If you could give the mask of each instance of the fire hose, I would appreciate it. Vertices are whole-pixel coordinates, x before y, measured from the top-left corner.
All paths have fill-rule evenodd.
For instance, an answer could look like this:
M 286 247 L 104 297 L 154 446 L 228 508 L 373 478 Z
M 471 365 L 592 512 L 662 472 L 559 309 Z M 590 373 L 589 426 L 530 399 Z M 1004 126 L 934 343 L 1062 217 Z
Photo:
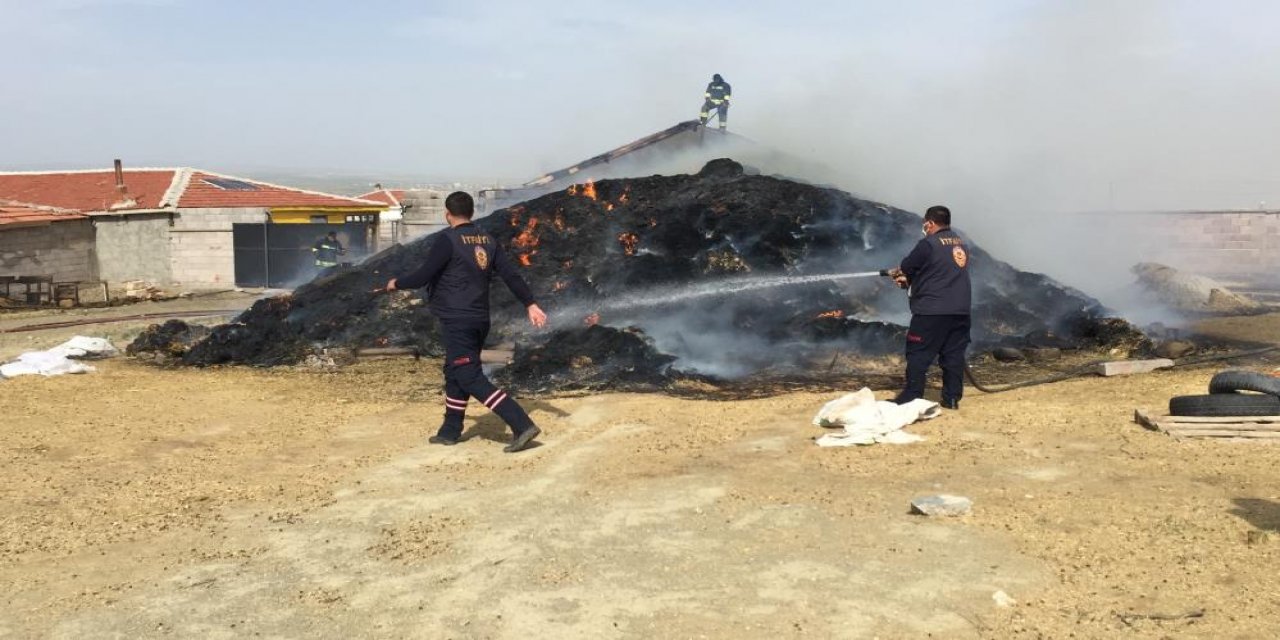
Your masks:
M 1060 382 L 1094 373 L 1098 365 L 1104 364 L 1113 360 L 1098 360 L 1052 376 L 1002 385 L 988 386 L 981 383 L 977 378 L 972 367 L 966 364 L 965 371 L 966 377 L 973 386 L 984 393 L 999 393 L 1016 389 L 1052 383 Z M 1235 359 L 1260 355 L 1280 350 L 1280 345 L 1276 345 L 1259 349 L 1191 358 L 1185 358 L 1174 361 L 1173 368 Z
M 8 329 L 0 329 L 0 334 L 27 332 L 99 324 L 140 321 L 158 319 L 209 317 L 228 315 L 241 313 L 245 309 L 224 309 L 218 310 L 184 311 L 148 313 L 124 316 L 89 318 L 75 320 L 26 325 Z

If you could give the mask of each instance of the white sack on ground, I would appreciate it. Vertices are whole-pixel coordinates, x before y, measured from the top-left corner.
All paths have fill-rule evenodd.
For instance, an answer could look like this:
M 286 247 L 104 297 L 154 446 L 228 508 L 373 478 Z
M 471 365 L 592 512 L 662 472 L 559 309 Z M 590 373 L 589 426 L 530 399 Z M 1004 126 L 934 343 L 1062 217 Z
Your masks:
M 23 353 L 15 360 L 0 366 L 0 378 L 10 378 L 22 375 L 39 375 L 50 376 L 91 372 L 95 371 L 93 367 L 76 361 L 82 359 L 98 359 L 112 357 L 120 352 L 106 339 L 77 336 L 64 343 L 44 351 L 36 351 Z
M 841 432 L 824 435 L 817 439 L 817 445 L 825 447 L 863 445 L 878 443 L 903 444 L 921 441 L 925 438 L 903 431 L 904 427 L 920 420 L 926 420 L 939 416 L 942 410 L 937 403 L 923 399 L 918 399 L 901 406 L 890 401 L 877 401 L 872 391 L 865 387 L 857 392 L 843 396 L 824 405 L 812 421 L 814 425 L 825 427 L 844 427 Z

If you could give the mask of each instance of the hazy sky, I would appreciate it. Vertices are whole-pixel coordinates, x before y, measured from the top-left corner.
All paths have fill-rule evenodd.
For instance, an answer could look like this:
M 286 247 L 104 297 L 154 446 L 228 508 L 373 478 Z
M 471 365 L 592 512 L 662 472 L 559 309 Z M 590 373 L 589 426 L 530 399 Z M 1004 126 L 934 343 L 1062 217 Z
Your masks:
M 844 1 L 471 2 L 94 0 L 0 0 L 0 75 L 6 83 L 0 106 L 0 165 L 4 168 L 101 167 L 120 156 L 130 165 L 193 165 L 217 170 L 292 169 L 406 174 L 441 180 L 525 180 L 696 115 L 708 76 L 720 72 L 734 85 L 733 130 L 786 150 L 820 159 L 840 173 L 842 186 L 911 208 L 942 200 L 1005 213 L 1117 208 L 1280 205 L 1280 2 L 1184 0 Z

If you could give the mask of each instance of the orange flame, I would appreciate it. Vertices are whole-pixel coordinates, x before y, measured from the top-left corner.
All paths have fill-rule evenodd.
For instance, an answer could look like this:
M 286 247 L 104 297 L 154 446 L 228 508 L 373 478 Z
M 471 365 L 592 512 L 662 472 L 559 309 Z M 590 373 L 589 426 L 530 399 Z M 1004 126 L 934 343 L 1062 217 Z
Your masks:
M 820 313 L 814 319 L 831 318 L 844 318 L 844 311 L 839 309 Z
M 534 232 L 538 223 L 538 217 L 531 217 L 524 230 L 519 233 L 513 240 L 513 246 L 518 248 L 527 249 L 537 248 L 539 241 L 538 235 Z
M 618 240 L 627 256 L 634 256 L 636 252 L 636 247 L 638 243 L 638 237 L 635 233 L 623 232 L 618 235 Z
M 611 211 L 613 210 L 615 205 L 612 203 L 606 203 L 605 206 L 606 211 Z
M 523 252 L 519 253 L 518 258 L 521 264 L 526 267 L 531 266 L 531 255 L 536 254 L 540 240 L 539 236 L 535 233 L 539 220 L 536 216 L 530 218 L 523 231 L 516 235 L 512 242 L 513 247 L 524 250 Z
M 592 200 L 596 200 L 598 199 L 594 181 L 589 181 L 582 187 L 582 195 Z
M 594 326 L 599 323 L 600 319 L 600 315 L 597 313 L 592 313 L 584 318 L 584 324 L 589 327 Z

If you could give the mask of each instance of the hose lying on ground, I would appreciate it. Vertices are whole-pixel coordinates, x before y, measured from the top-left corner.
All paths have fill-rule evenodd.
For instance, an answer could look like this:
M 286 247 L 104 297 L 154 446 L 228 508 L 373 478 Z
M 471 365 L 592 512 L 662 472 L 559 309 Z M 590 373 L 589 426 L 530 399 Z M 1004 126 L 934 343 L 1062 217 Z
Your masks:
M 965 370 L 966 377 L 973 386 L 984 393 L 998 393 L 1016 389 L 1064 381 L 1094 373 L 1098 365 L 1114 360 L 1098 360 L 1052 376 L 1002 385 L 986 386 L 977 379 L 972 367 L 966 365 Z M 1183 359 L 1175 361 L 1173 368 L 1260 355 L 1280 350 L 1280 345 L 1253 350 Z

